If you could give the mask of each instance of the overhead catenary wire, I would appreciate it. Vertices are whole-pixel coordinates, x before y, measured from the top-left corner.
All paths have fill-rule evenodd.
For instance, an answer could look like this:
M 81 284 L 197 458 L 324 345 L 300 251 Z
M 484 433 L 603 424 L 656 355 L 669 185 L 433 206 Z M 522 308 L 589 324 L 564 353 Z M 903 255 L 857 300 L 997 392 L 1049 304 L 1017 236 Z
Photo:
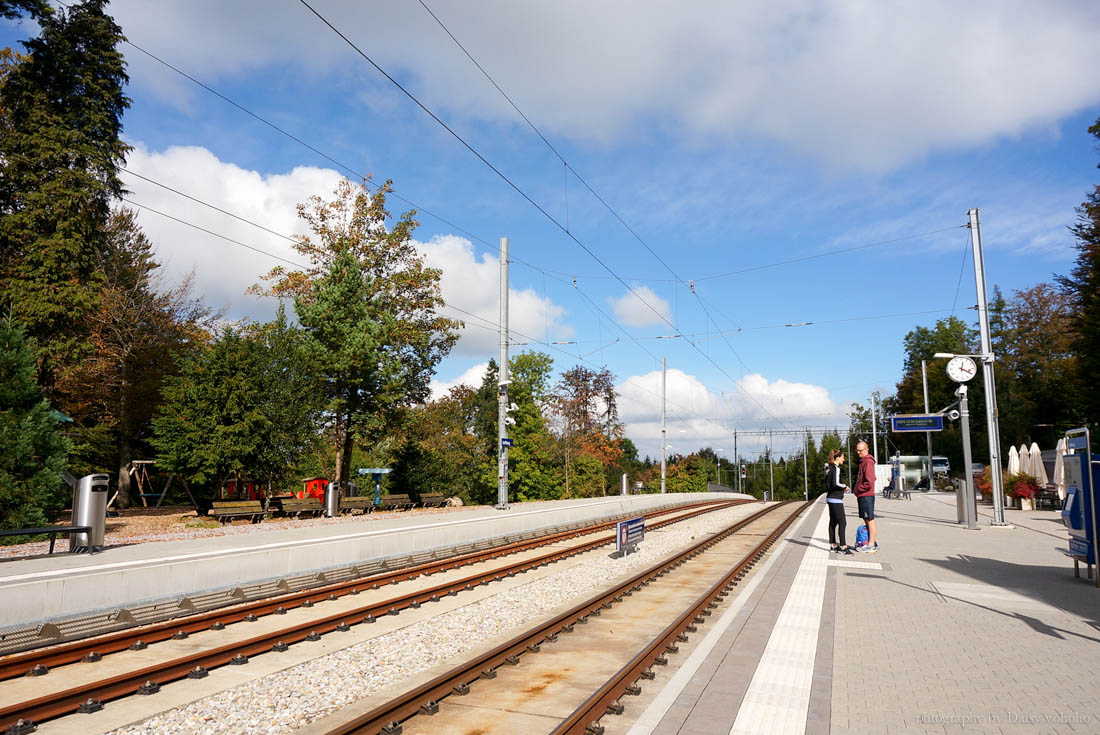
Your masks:
M 128 204 L 151 212 L 214 237 L 249 250 L 281 261 L 297 268 L 308 269 L 308 266 L 248 244 L 189 221 L 124 197 Z M 604 367 L 581 356 L 562 349 L 556 345 L 512 329 L 511 332 L 533 344 L 541 345 L 596 368 Z M 466 316 L 484 323 L 484 327 L 480 324 L 471 325 L 495 331 L 499 330 L 500 324 L 443 300 L 443 306 Z M 659 398 L 658 394 L 632 382 L 631 386 Z M 610 374 L 622 383 L 627 383 L 628 379 L 614 373 Z M 710 421 L 722 425 L 716 420 L 701 416 L 696 416 L 699 420 Z M 626 394 L 620 394 L 621 398 L 638 401 Z M 691 413 L 691 410 L 681 406 L 685 410 Z M 730 430 L 722 426 L 726 432 Z

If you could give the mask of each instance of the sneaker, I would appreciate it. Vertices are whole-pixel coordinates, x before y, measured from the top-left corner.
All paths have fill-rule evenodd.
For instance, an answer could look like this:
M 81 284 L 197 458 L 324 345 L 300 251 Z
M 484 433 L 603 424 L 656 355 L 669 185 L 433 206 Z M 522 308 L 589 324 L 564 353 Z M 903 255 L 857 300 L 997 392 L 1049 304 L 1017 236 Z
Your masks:
M 839 546 L 834 544 L 830 544 L 829 548 L 829 552 L 832 553 L 836 553 L 840 551 L 840 550 Z
M 866 551 L 865 553 L 873 554 L 878 553 L 879 549 L 878 549 L 877 545 L 874 547 L 865 547 Z
M 842 553 L 846 555 L 851 555 L 853 554 L 853 550 L 849 547 L 848 548 L 847 546 L 840 549 L 840 553 Z

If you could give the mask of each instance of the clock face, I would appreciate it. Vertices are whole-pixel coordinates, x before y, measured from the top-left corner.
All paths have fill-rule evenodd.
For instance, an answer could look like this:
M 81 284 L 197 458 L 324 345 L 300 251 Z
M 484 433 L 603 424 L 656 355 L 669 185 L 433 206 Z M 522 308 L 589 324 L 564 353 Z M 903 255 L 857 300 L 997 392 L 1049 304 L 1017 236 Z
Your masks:
M 975 362 L 971 358 L 964 356 L 956 356 L 949 361 L 947 365 L 947 374 L 953 380 L 961 383 L 969 381 L 976 375 L 977 367 Z

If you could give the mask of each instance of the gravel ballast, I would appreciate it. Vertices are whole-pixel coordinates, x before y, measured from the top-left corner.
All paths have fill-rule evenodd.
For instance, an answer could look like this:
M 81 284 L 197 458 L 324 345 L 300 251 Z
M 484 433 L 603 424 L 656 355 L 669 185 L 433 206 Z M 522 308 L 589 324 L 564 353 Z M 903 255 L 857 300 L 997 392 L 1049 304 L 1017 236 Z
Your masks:
M 288 734 L 356 701 L 509 633 L 513 634 L 568 604 L 575 604 L 609 586 L 614 580 L 638 571 L 762 508 L 758 503 L 719 511 L 648 534 L 637 552 L 619 560 L 608 557 L 607 547 L 575 559 L 576 564 L 453 610 L 246 683 L 114 731 L 112 735 L 161 735 Z

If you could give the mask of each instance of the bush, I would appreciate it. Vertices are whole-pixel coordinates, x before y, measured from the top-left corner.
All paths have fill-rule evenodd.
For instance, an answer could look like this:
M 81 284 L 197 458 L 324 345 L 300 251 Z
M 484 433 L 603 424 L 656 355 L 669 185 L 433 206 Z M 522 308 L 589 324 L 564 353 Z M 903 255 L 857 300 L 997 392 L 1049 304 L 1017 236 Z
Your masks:
M 1037 496 L 1038 490 L 1038 480 L 1033 476 L 1021 473 L 1009 476 L 1005 479 L 1005 491 L 1008 496 L 1024 499 L 1033 499 Z

